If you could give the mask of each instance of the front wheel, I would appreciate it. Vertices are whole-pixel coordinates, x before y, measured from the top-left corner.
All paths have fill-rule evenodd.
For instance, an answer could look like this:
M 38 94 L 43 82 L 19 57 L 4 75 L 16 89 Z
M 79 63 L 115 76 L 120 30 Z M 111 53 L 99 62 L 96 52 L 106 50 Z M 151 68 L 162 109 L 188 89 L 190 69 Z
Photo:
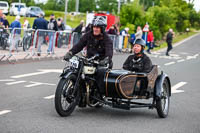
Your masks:
M 75 75 L 71 74 L 66 79 L 62 78 L 59 83 L 56 90 L 55 97 L 55 107 L 58 114 L 63 117 L 69 116 L 74 110 L 79 100 L 80 96 L 80 92 L 78 88 L 73 88 L 75 87 L 76 77 Z
M 161 98 L 160 98 L 156 100 L 156 104 L 157 112 L 160 118 L 166 118 L 168 116 L 169 108 L 170 101 L 169 90 L 169 84 L 167 80 L 165 79 L 162 86 L 163 88 L 162 93 L 161 91 L 162 95 Z

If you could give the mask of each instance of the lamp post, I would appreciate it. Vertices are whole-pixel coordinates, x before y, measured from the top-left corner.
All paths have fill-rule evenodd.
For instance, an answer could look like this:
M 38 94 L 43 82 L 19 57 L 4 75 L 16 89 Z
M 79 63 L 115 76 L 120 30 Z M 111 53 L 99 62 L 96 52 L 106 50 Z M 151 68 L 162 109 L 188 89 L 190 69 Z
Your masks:
M 118 0 L 118 15 L 120 12 L 121 0 Z
M 64 21 L 65 25 L 66 23 L 67 12 L 68 0 L 65 0 L 65 10 Z
M 76 0 L 76 12 L 79 12 L 79 0 Z

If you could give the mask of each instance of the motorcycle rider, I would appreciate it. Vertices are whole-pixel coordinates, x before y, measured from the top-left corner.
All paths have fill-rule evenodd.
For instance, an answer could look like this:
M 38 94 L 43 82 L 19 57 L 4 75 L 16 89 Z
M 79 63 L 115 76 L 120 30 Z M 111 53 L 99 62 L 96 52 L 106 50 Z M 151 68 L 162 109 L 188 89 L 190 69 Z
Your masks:
M 152 63 L 149 57 L 145 54 L 144 55 L 145 41 L 143 39 L 139 38 L 140 39 L 136 39 L 133 46 L 132 50 L 134 54 L 129 56 L 126 60 L 123 65 L 123 69 L 131 71 L 140 72 L 147 72 L 147 73 L 151 71 L 152 67 Z
M 109 68 L 112 68 L 112 63 L 113 49 L 113 45 L 112 41 L 109 37 L 105 31 L 107 24 L 105 16 L 95 16 L 94 20 L 93 18 L 92 27 L 90 31 L 89 31 L 80 38 L 79 42 L 75 45 L 73 47 L 69 52 L 65 54 L 64 59 L 65 60 L 69 60 L 74 55 L 81 51 L 84 47 L 87 47 L 87 58 L 89 58 L 97 54 L 99 54 L 100 64 L 101 65 L 105 64 L 106 57 L 110 58 L 109 59 Z

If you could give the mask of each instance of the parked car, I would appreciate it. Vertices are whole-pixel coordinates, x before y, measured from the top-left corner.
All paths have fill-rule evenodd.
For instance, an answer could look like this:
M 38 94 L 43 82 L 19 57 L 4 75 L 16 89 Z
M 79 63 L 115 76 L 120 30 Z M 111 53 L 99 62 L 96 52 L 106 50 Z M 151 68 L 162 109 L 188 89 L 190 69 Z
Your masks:
M 29 17 L 40 17 L 38 16 L 42 13 L 44 17 L 45 15 L 44 11 L 41 11 L 43 10 L 39 7 L 34 6 L 30 6 L 27 10 L 26 12 L 26 16 Z
M 4 14 L 8 15 L 8 11 L 9 7 L 8 2 L 4 1 L 0 1 L 0 10 L 2 10 Z
M 12 15 L 16 15 L 25 16 L 26 14 L 26 12 L 27 8 L 25 3 L 11 3 L 10 10 L 9 10 L 11 17 Z

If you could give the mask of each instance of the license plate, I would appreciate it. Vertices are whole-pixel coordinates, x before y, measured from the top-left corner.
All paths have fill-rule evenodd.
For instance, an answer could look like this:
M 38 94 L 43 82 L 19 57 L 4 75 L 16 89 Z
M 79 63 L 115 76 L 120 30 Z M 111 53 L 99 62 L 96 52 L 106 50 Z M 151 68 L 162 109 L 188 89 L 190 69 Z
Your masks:
M 71 65 L 75 68 L 78 68 L 79 64 L 79 61 L 78 60 L 70 59 L 70 61 Z

